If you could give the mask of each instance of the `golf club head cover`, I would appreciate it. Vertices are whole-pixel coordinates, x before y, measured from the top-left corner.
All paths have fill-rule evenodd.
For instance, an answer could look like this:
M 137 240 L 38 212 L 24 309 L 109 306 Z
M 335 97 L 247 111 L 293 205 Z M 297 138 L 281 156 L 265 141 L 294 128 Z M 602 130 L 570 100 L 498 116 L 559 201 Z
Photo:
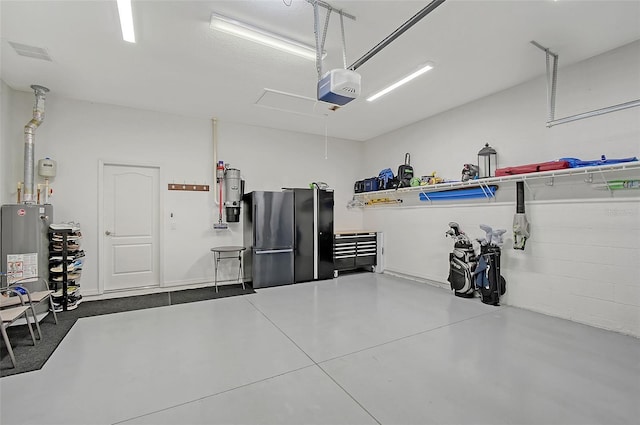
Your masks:
M 493 231 L 491 227 L 485 224 L 480 224 L 479 226 L 486 234 L 486 241 L 489 243 L 491 243 L 492 237 L 492 233 Z
M 459 236 L 462 232 L 460 231 L 460 227 L 458 223 L 454 222 L 450 222 L 449 225 L 453 230 L 456 236 Z
M 492 232 L 491 243 L 497 246 L 500 246 L 504 244 L 503 235 L 508 231 L 505 229 L 497 229 Z

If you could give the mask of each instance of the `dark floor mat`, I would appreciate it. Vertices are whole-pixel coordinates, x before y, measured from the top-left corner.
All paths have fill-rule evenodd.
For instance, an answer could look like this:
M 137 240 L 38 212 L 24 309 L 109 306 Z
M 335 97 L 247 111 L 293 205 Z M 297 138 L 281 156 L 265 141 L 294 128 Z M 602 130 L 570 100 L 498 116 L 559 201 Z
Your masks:
M 171 304 L 177 304 L 221 298 L 249 294 L 256 292 L 248 285 L 246 285 L 246 289 L 243 289 L 241 284 L 235 285 L 227 285 L 218 287 L 218 292 L 213 288 L 210 287 L 171 292 L 170 294 L 171 298 Z
M 43 337 L 41 340 L 36 339 L 36 345 L 34 346 L 26 326 L 12 326 L 7 329 L 8 336 L 13 348 L 14 354 L 16 358 L 17 366 L 13 369 L 9 354 L 3 342 L 1 346 L 0 377 L 3 377 L 21 373 L 40 369 L 59 345 L 75 323 L 77 319 L 61 319 L 62 314 L 58 314 L 58 325 L 55 324 L 52 315 L 48 315 L 40 324 Z M 37 339 L 37 329 L 33 326 L 34 333 Z
M 79 305 L 77 309 L 63 313 L 62 314 L 77 318 L 87 317 L 129 311 L 166 306 L 170 305 L 170 300 L 169 293 L 152 294 L 136 296 L 84 302 Z
M 6 330 L 16 358 L 17 366 L 13 368 L 8 352 L 3 341 L 0 347 L 0 377 L 8 376 L 40 369 L 46 362 L 79 318 L 179 304 L 256 293 L 248 283 L 246 289 L 242 289 L 242 285 L 237 285 L 223 285 L 218 288 L 218 292 L 212 287 L 193 289 L 146 295 L 83 302 L 73 310 L 57 313 L 58 325 L 54 323 L 53 315 L 49 314 L 40 324 L 43 340 L 37 340 L 34 346 L 26 326 L 12 326 Z M 34 333 L 37 337 L 37 331 L 33 325 Z

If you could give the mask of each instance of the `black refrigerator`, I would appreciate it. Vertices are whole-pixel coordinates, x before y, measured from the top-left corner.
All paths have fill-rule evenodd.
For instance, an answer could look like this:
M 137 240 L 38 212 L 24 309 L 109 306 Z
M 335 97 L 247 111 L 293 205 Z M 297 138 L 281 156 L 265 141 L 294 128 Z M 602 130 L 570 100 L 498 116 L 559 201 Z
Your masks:
M 285 191 L 280 192 L 254 191 L 243 196 L 244 207 L 243 209 L 244 253 L 245 281 L 252 281 L 253 288 L 269 287 L 294 283 L 294 193 Z
M 332 190 L 295 188 L 284 190 L 293 194 L 294 200 L 294 279 L 295 283 L 315 280 L 332 279 L 334 275 L 333 250 L 334 222 L 334 194 Z

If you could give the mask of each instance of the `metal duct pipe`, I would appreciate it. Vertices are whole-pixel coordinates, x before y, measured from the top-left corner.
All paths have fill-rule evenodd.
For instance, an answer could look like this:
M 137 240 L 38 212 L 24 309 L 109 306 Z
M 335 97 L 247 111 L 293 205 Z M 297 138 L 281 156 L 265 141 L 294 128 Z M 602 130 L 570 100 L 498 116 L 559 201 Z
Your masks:
M 24 153 L 24 204 L 34 204 L 34 149 L 35 131 L 40 125 L 44 119 L 45 101 L 45 95 L 50 89 L 37 85 L 31 85 L 31 88 L 34 90 L 36 99 L 33 111 L 33 118 L 24 126 L 24 138 L 25 142 Z

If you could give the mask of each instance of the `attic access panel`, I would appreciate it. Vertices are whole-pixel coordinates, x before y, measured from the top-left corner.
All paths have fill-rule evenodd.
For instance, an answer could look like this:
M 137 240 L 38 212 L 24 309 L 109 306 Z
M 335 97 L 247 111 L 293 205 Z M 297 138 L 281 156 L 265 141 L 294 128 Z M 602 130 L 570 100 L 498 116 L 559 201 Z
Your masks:
M 294 94 L 276 90 L 265 88 L 263 92 L 255 103 L 255 105 L 266 108 L 294 114 L 302 115 L 321 118 L 326 116 L 332 112 L 337 110 L 338 106 L 304 96 Z

